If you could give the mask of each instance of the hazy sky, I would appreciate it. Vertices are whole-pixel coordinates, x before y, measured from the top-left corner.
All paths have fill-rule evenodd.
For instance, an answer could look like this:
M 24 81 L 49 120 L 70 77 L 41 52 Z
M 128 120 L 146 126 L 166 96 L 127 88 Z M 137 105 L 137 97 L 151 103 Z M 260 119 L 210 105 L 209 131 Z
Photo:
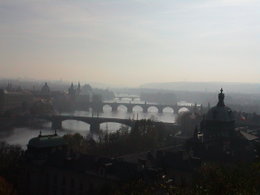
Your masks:
M 0 0 L 0 77 L 47 79 L 95 82 L 120 85 L 133 86 L 149 82 L 202 81 L 260 82 L 260 5 L 259 1 L 248 0 L 102 0 Z

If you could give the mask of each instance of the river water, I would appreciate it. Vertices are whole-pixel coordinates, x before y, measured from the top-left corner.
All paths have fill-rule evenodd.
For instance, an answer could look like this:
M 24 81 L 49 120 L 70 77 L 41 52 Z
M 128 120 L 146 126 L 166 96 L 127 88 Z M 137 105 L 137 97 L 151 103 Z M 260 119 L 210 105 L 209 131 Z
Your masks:
M 104 106 L 103 112 L 98 115 L 92 115 L 91 109 L 89 112 L 83 111 L 76 111 L 72 113 L 60 113 L 63 115 L 86 116 L 115 118 L 130 119 L 128 118 L 135 119 L 151 119 L 157 121 L 167 122 L 174 123 L 177 115 L 173 111 L 171 108 L 165 108 L 161 114 L 158 112 L 157 108 L 153 107 L 149 108 L 147 113 L 142 113 L 142 108 L 137 106 L 133 108 L 133 113 L 127 113 L 125 106 L 119 106 L 118 111 L 114 113 L 109 106 Z M 51 128 L 51 124 L 48 122 L 44 123 L 42 128 L 30 129 L 32 128 L 15 128 L 8 133 L 4 132 L 0 132 L 0 141 L 4 141 L 10 144 L 17 144 L 21 146 L 21 147 L 25 149 L 28 142 L 31 138 L 38 136 L 40 131 L 41 131 L 43 135 L 48 134 L 52 134 L 55 132 Z M 70 120 L 62 121 L 62 130 L 57 131 L 58 135 L 63 135 L 68 134 L 79 133 L 83 136 L 87 136 L 90 128 L 89 124 L 79 121 Z M 116 123 L 104 123 L 100 125 L 100 130 L 105 130 L 109 132 L 113 132 L 118 130 L 123 125 Z M 185 107 L 184 109 L 181 111 L 185 111 Z

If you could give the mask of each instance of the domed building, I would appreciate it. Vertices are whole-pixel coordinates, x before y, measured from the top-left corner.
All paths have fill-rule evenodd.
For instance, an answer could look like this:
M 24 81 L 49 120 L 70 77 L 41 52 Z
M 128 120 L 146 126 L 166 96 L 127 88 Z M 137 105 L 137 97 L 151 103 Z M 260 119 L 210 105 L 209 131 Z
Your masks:
M 49 97 L 50 95 L 50 89 L 47 83 L 48 82 L 46 82 L 41 89 L 40 94 L 41 96 L 45 97 Z
M 232 143 L 235 133 L 235 120 L 234 115 L 231 109 L 225 105 L 224 100 L 225 96 L 222 87 L 218 96 L 218 101 L 217 105 L 213 107 L 208 111 L 206 115 L 204 115 L 199 128 L 195 130 L 194 134 L 193 145 L 194 143 L 193 149 L 194 153 L 199 156 L 203 158 L 210 159 L 215 159 L 224 158 L 228 155 L 232 155 L 231 147 Z
M 217 105 L 211 108 L 203 118 L 200 124 L 200 127 L 195 129 L 194 134 L 194 139 L 188 143 L 192 143 L 192 150 L 194 155 L 206 160 L 228 161 L 245 160 L 254 159 L 253 149 L 253 145 L 242 135 L 240 131 L 235 129 L 235 119 L 233 111 L 225 105 L 224 100 L 225 96 L 222 88 L 218 96 L 218 101 Z
M 233 137 L 235 130 L 235 120 L 234 115 L 232 111 L 229 107 L 225 106 L 224 100 L 225 96 L 223 92 L 223 91 L 222 87 L 218 96 L 218 101 L 217 105 L 211 108 L 203 119 L 200 126 L 200 130 L 203 135 L 203 142 L 205 143 L 218 142 L 225 142 L 229 141 L 231 137 Z
M 54 134 L 48 135 L 42 135 L 40 131 L 40 133 L 38 137 L 35 137 L 29 140 L 27 147 L 27 151 L 26 152 L 28 159 L 33 160 L 43 161 L 43 162 L 49 158 L 51 155 L 53 159 L 54 155 L 56 157 L 64 156 L 64 155 L 66 152 L 67 148 L 67 144 L 64 139 L 63 137 L 58 136 L 56 132 Z

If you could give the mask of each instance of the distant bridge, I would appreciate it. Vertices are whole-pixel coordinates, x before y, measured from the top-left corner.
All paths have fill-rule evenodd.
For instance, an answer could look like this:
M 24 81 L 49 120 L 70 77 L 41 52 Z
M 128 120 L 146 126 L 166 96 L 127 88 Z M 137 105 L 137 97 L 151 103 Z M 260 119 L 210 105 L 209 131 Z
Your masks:
M 158 112 L 159 113 L 163 113 L 163 110 L 166 108 L 171 108 L 174 113 L 178 113 L 181 108 L 186 108 L 191 111 L 197 110 L 201 110 L 201 105 L 198 106 L 197 104 L 191 105 L 193 104 L 181 105 L 177 104 L 173 105 L 168 104 L 164 104 L 146 103 L 148 102 L 143 103 L 131 102 L 127 103 L 121 102 L 102 102 L 100 111 L 102 111 L 104 110 L 104 106 L 110 106 L 112 110 L 112 112 L 116 112 L 117 111 L 119 106 L 123 106 L 126 108 L 127 112 L 132 113 L 134 107 L 141 107 L 143 111 L 143 113 L 147 113 L 149 108 L 153 107 L 157 108 Z M 91 107 L 95 107 L 93 106 L 91 105 Z
M 100 129 L 100 124 L 110 122 L 118 123 L 126 125 L 132 128 L 138 120 L 125 119 L 113 118 L 109 118 L 89 117 L 75 116 L 57 115 L 53 115 L 49 116 L 38 116 L 37 118 L 46 120 L 51 122 L 52 124 L 52 129 L 62 129 L 62 121 L 68 120 L 72 120 L 81 121 L 86 123 L 90 125 L 90 132 L 94 133 L 99 131 Z M 162 124 L 167 128 L 175 128 L 179 126 L 174 123 L 158 122 L 157 121 L 153 123 L 156 124 Z
M 125 98 L 130 99 L 133 101 L 136 99 L 140 99 L 140 96 L 136 95 L 116 95 L 115 98 L 121 100 Z

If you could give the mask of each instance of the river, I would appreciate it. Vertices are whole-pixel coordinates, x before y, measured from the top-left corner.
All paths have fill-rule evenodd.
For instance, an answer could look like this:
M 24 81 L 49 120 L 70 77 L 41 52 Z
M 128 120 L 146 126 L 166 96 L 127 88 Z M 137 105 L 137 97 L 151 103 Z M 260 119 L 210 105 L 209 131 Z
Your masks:
M 175 123 L 176 115 L 171 108 L 165 108 L 161 114 L 159 114 L 157 108 L 152 107 L 148 109 L 148 113 L 143 113 L 141 108 L 137 106 L 133 108 L 133 113 L 127 113 L 125 106 L 119 106 L 117 112 L 112 112 L 110 106 L 105 106 L 103 113 L 100 113 L 99 116 L 94 115 L 93 117 L 102 117 L 117 118 L 130 119 L 128 118 L 135 119 L 150 119 L 158 121 Z M 51 123 L 47 122 L 43 124 L 43 128 L 34 129 L 26 128 L 15 128 L 8 133 L 4 132 L 0 132 L 0 141 L 4 141 L 10 144 L 17 144 L 21 146 L 21 147 L 25 149 L 28 142 L 31 138 L 38 136 L 41 130 L 43 135 L 55 133 L 51 128 Z M 83 136 L 87 136 L 89 132 L 89 124 L 79 121 L 67 120 L 62 122 L 63 129 L 57 131 L 58 135 L 64 135 L 70 133 L 79 133 Z M 118 130 L 122 125 L 117 123 L 104 123 L 100 125 L 100 130 L 106 130 L 109 132 L 113 132 Z M 60 113 L 63 115 L 86 116 L 92 116 L 92 112 L 82 111 L 76 111 L 72 113 Z

